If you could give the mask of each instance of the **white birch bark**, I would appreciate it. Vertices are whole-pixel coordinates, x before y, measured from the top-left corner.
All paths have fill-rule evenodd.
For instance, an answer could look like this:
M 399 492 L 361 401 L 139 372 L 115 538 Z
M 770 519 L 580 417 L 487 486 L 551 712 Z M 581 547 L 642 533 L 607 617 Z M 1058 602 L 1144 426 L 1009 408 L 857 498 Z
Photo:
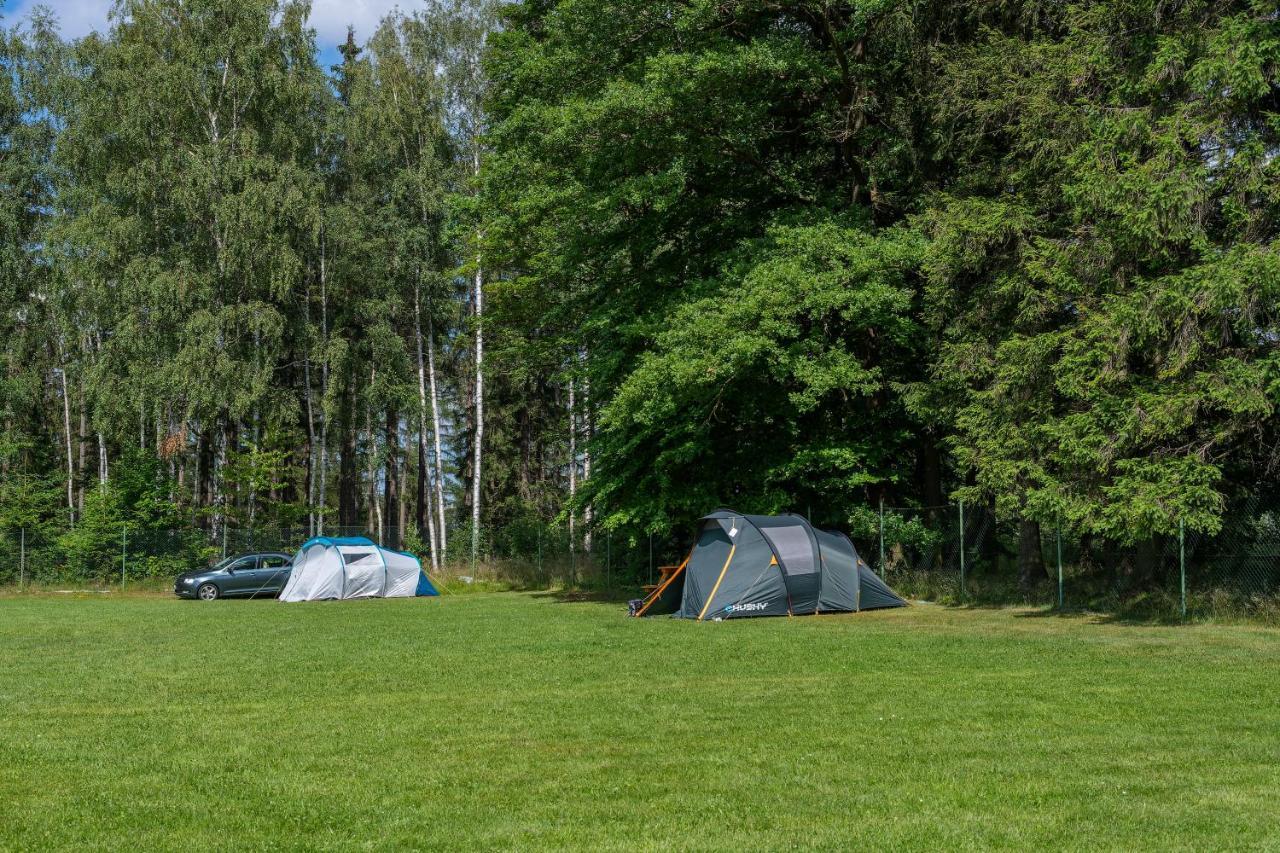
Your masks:
M 441 438 L 441 428 L 434 341 L 434 320 L 429 314 L 427 342 L 428 373 L 431 410 L 433 423 L 432 432 L 434 444 L 435 460 L 433 476 L 436 494 L 437 522 L 441 565 L 443 566 L 447 553 L 447 533 L 443 487 L 444 471 Z
M 472 536 L 471 551 L 473 564 L 478 558 L 480 536 L 482 460 L 483 434 L 484 424 L 483 399 L 483 273 L 477 256 L 477 264 L 474 282 L 476 327 L 475 334 L 475 432 L 472 495 Z
M 415 287 L 415 333 L 418 370 L 419 414 L 419 430 L 418 435 L 419 457 L 427 468 L 419 472 L 419 477 L 428 477 L 428 486 L 421 492 L 426 496 L 427 506 L 423 515 L 427 523 L 429 537 L 430 559 L 433 571 L 438 571 L 440 564 L 433 504 L 434 488 L 433 477 L 429 477 L 430 457 L 427 446 L 427 384 L 421 316 L 420 275 Z
M 321 241 L 320 270 L 321 300 L 321 335 L 323 350 L 321 365 L 321 400 L 328 400 L 329 376 L 329 341 L 327 319 L 327 306 L 326 245 L 323 227 L 320 236 Z M 317 535 L 323 535 L 327 500 L 327 438 L 328 416 L 325 412 L 321 422 L 319 454 L 318 511 L 316 529 Z
M 377 437 L 373 427 L 371 403 L 366 398 L 366 432 L 368 436 L 369 444 L 368 454 L 369 460 L 367 474 L 369 482 L 368 497 L 370 503 L 369 512 L 371 525 L 376 531 L 376 538 L 381 544 L 383 536 L 383 521 L 382 502 L 379 498 L 377 491 Z M 370 389 L 374 387 L 376 379 L 376 368 L 371 368 Z
M 577 430 L 577 415 L 575 407 L 575 380 L 571 376 L 568 383 L 568 402 L 569 432 L 568 436 L 569 452 L 568 476 L 569 480 L 569 498 L 570 508 L 568 516 L 569 543 L 570 553 L 575 551 L 575 512 L 573 506 L 573 502 L 576 496 L 578 459 L 576 438 Z
M 583 378 L 582 412 L 583 436 L 585 440 L 582 456 L 582 479 L 584 483 L 590 479 L 591 473 L 591 461 L 590 444 L 593 432 L 592 419 L 592 414 L 590 406 L 590 380 L 585 374 Z M 592 539 L 593 507 L 589 502 L 584 509 L 584 523 L 583 546 L 586 553 L 590 554 L 592 550 Z
M 67 476 L 67 496 L 70 526 L 74 527 L 76 512 L 74 489 L 74 463 L 71 434 L 71 417 L 66 370 L 65 365 L 59 371 L 61 378 L 64 414 L 64 422 L 66 442 Z
M 305 402 L 307 422 L 308 456 L 307 471 L 308 536 L 316 536 L 316 456 L 315 423 L 309 338 L 311 317 L 311 289 L 309 275 L 304 302 L 304 324 L 308 339 L 304 359 Z

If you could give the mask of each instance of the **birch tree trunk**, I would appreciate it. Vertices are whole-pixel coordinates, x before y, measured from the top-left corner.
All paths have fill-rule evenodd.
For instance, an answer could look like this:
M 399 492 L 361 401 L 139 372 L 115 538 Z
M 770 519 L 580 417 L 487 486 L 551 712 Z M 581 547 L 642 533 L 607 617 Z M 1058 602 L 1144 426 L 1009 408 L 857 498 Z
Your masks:
M 203 434 L 198 423 L 193 423 L 193 430 L 196 437 L 193 463 L 192 486 L 192 503 L 193 511 L 199 508 L 201 504 L 201 486 L 202 482 L 201 469 L 202 455 L 204 451 L 203 444 Z
M 304 358 L 304 388 L 307 425 L 307 483 L 308 531 L 309 536 L 316 536 L 316 461 L 315 424 L 311 370 L 310 348 L 308 340 Z M 304 299 L 304 325 L 308 339 L 311 331 L 311 295 L 310 278 L 308 274 L 308 282 Z
M 442 566 L 447 553 L 447 530 L 445 520 L 445 507 L 443 491 L 443 480 L 444 472 L 441 441 L 441 434 L 434 341 L 434 323 L 433 318 L 429 313 L 427 347 L 429 388 L 433 427 L 432 431 L 434 443 L 435 459 L 433 478 L 435 487 L 440 561 Z
M 428 458 L 427 447 L 427 382 L 421 318 L 421 301 L 420 297 L 421 283 L 419 276 L 414 295 L 416 351 L 418 366 L 419 418 L 419 495 L 426 500 L 425 513 L 420 513 L 425 520 L 429 536 L 430 559 L 433 570 L 439 571 L 440 561 L 436 531 L 436 524 L 431 504 L 432 490 L 429 483 L 427 488 L 422 488 L 422 482 L 430 479 L 427 467 Z M 432 397 L 432 408 L 434 413 L 434 370 L 432 373 L 433 392 Z
M 79 425 L 77 437 L 77 475 L 79 483 L 77 491 L 77 509 L 83 517 L 85 495 L 84 486 L 88 479 L 87 470 L 88 426 L 84 386 L 84 379 L 82 375 L 78 388 L 79 418 Z
M 96 433 L 98 446 L 99 466 L 99 487 L 104 488 L 107 484 L 109 480 L 109 467 L 107 450 L 103 433 L 99 431 Z
M 590 404 L 590 380 L 585 374 L 583 380 L 582 407 L 582 416 L 583 432 L 585 441 L 582 456 L 582 480 L 585 484 L 591 477 L 591 461 L 590 444 L 593 432 L 592 423 L 592 414 Z M 584 509 L 584 522 L 583 545 L 584 551 L 590 555 L 592 548 L 593 506 L 589 503 Z
M 394 404 L 387 403 L 385 414 L 385 426 L 383 452 L 381 456 L 381 462 L 384 506 L 381 520 L 385 526 L 384 533 L 384 544 L 389 544 L 391 548 L 399 550 L 401 531 L 393 529 L 398 517 L 398 503 L 400 499 L 399 465 L 400 445 L 399 417 Z
M 76 511 L 74 491 L 74 464 L 71 434 L 71 418 L 66 369 L 65 364 L 59 371 L 61 378 L 64 414 L 64 422 L 66 441 L 67 480 L 67 497 L 70 525 L 74 527 L 76 519 Z
M 480 536 L 482 463 L 482 456 L 484 421 L 483 402 L 483 274 L 478 255 L 474 282 L 476 327 L 475 336 L 475 435 L 472 492 L 472 532 L 471 553 L 473 564 L 478 558 Z
M 326 242 L 322 227 L 320 239 L 321 333 L 323 352 L 321 364 L 321 399 L 327 402 L 329 386 L 329 342 L 327 316 Z M 327 432 L 329 419 L 326 411 L 322 419 L 319 450 L 318 513 L 316 529 L 317 534 L 323 535 L 327 502 Z
M 376 472 L 377 454 L 377 439 L 372 426 L 372 405 L 366 398 L 366 432 L 369 441 L 367 474 L 369 482 L 368 493 L 368 521 L 367 525 L 372 531 L 376 531 L 376 539 L 381 545 L 383 532 L 383 521 L 382 506 L 377 494 Z M 376 378 L 376 368 L 371 369 L 370 388 L 374 386 Z
M 573 506 L 573 502 L 576 496 L 577 478 L 577 447 L 576 443 L 577 423 L 577 414 L 575 408 L 575 379 L 571 376 L 568 383 L 569 447 L 569 463 L 568 467 L 569 487 L 569 511 L 568 518 L 569 544 L 570 554 L 575 551 L 575 512 Z

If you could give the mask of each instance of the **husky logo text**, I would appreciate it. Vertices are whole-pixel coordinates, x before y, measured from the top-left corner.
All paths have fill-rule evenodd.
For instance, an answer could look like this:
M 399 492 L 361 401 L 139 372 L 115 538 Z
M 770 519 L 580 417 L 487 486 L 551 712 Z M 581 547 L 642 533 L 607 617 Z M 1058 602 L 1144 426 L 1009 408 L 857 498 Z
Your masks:
M 725 613 L 761 611 L 767 609 L 767 603 L 763 602 L 755 602 L 757 603 L 737 604 L 729 605 L 725 607 Z

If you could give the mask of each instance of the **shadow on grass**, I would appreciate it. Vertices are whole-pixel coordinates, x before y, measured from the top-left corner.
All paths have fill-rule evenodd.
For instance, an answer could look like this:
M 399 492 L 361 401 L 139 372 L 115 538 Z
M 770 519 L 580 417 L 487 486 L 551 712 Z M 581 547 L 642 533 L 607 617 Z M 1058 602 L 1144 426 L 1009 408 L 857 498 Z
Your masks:
M 1171 616 L 1167 614 L 1144 614 L 1097 610 L 1086 608 L 1058 608 L 1054 606 L 1040 606 L 1016 613 L 1014 618 L 1027 619 L 1078 619 L 1084 617 L 1094 624 L 1111 625 L 1119 625 L 1131 627 L 1173 627 L 1191 623 L 1190 619 L 1185 621 L 1179 616 Z
M 549 599 L 557 603 L 581 603 L 585 602 L 610 603 L 624 605 L 630 600 L 641 597 L 640 590 L 616 589 L 607 590 L 601 589 L 544 589 L 536 591 L 529 591 L 530 597 L 537 599 Z
M 1176 607 L 1170 607 L 1161 602 L 1155 607 L 1148 600 L 1110 607 L 1102 606 L 1066 606 L 1061 608 L 1051 603 L 1011 600 L 965 601 L 931 602 L 950 610 L 994 611 L 1015 610 L 1014 619 L 1087 619 L 1091 624 L 1133 627 L 1181 627 L 1205 622 L 1217 618 L 1249 624 L 1268 625 L 1273 624 L 1268 618 L 1256 614 L 1220 613 L 1210 617 L 1190 609 L 1185 619 Z

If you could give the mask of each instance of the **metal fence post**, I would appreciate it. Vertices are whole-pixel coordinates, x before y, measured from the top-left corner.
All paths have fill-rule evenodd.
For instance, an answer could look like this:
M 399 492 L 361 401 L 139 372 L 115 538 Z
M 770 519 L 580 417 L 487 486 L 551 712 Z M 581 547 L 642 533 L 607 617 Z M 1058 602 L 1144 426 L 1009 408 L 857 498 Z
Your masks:
M 964 503 L 962 499 L 959 503 L 959 557 L 960 579 L 960 591 L 962 599 L 966 593 L 965 582 L 966 567 L 965 558 L 965 534 L 964 511 Z
M 121 538 L 121 555 L 122 559 L 121 568 L 121 579 L 122 591 L 124 590 L 126 583 L 127 549 L 127 525 L 122 525 Z
M 25 587 L 25 526 L 20 530 L 20 579 L 19 588 Z
M 611 532 L 606 534 L 606 591 L 610 593 L 612 589 L 611 576 Z
M 1185 533 L 1183 519 L 1179 519 L 1179 547 L 1180 569 L 1180 604 L 1181 618 L 1185 623 L 1187 608 L 1186 585 Z
M 1062 610 L 1064 606 L 1064 589 L 1062 548 L 1061 521 L 1059 516 L 1055 524 L 1056 540 L 1058 583 L 1058 609 Z
M 879 569 L 881 578 L 884 579 L 886 574 L 885 557 L 884 516 L 884 500 L 882 495 L 879 502 Z

